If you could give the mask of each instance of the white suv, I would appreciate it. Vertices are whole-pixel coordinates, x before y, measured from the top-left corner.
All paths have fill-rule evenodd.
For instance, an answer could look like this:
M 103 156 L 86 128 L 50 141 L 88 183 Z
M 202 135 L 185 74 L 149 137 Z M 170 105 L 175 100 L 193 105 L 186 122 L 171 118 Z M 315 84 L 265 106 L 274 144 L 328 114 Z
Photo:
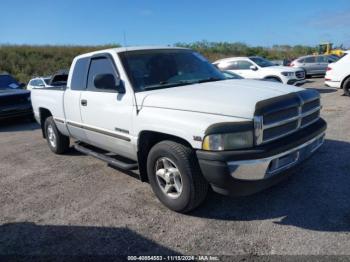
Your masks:
M 254 79 L 263 79 L 274 80 L 280 82 L 284 84 L 297 85 L 305 83 L 305 71 L 300 68 L 294 68 L 282 66 L 277 66 L 271 62 L 263 58 L 256 56 L 250 57 L 235 57 L 223 59 L 214 62 L 213 64 L 217 66 L 221 70 L 233 72 L 238 74 L 245 78 Z
M 37 77 L 32 79 L 31 79 L 28 84 L 26 89 L 28 90 L 32 90 L 34 88 L 41 88 L 52 87 L 49 84 L 51 77 Z
M 329 64 L 326 72 L 325 79 L 325 84 L 328 86 L 338 88 L 343 88 L 346 95 L 350 95 L 350 71 L 349 66 L 350 68 L 350 54 L 349 56 L 350 51 L 346 51 L 344 56 L 336 62 L 334 63 Z

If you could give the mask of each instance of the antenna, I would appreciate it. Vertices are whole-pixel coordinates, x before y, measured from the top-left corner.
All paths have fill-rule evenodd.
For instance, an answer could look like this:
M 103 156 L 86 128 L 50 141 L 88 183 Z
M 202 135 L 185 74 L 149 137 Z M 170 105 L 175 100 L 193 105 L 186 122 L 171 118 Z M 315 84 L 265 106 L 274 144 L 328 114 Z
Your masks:
M 124 32 L 123 30 L 124 45 L 125 48 L 127 48 L 126 34 L 125 30 Z

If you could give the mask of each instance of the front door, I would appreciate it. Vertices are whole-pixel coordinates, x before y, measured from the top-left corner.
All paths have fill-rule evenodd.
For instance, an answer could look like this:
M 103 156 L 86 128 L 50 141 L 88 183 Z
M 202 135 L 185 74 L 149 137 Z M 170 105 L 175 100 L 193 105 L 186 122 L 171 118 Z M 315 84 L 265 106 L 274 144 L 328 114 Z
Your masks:
M 306 57 L 304 61 L 303 67 L 304 67 L 307 73 L 307 74 L 311 75 L 313 74 L 317 74 L 317 70 L 316 57 L 314 56 L 309 56 L 311 57 Z
M 107 55 L 103 55 L 91 58 L 88 74 L 86 91 L 82 92 L 80 97 L 82 121 L 89 143 L 103 149 L 135 159 L 136 151 L 131 141 L 132 139 L 131 134 L 133 113 L 135 109 L 134 104 L 133 93 L 127 90 L 125 93 L 118 93 L 117 86 L 115 90 L 97 88 L 94 82 L 95 76 L 102 74 L 112 74 L 116 79 L 118 76 L 118 70 L 111 56 Z M 123 80 L 120 84 L 123 85 Z
M 259 76 L 258 72 L 251 69 L 251 66 L 254 66 L 254 64 L 248 61 L 244 60 L 240 60 L 236 61 L 237 65 L 237 69 L 234 71 L 244 78 L 251 79 L 258 79 L 259 77 Z
M 326 70 L 328 66 L 328 57 L 324 56 L 319 56 L 316 58 L 317 66 L 317 73 L 320 74 L 325 74 L 326 72 Z

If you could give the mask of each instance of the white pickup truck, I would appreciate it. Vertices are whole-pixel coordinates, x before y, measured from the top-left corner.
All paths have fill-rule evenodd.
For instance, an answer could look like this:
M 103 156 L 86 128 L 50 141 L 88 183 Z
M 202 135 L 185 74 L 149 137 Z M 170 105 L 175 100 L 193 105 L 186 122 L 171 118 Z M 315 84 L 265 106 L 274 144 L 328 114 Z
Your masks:
M 289 85 L 255 80 L 227 80 L 221 72 L 198 53 L 189 49 L 165 47 L 155 48 L 140 47 L 134 48 L 128 47 L 99 51 L 78 56 L 74 59 L 69 72 L 67 86 L 43 89 L 33 89 L 31 96 L 35 117 L 41 126 L 43 135 L 54 153 L 62 154 L 70 147 L 70 138 L 74 138 L 74 147 L 81 152 L 94 156 L 124 170 L 138 170 L 141 181 L 148 181 L 159 200 L 169 208 L 179 212 L 187 212 L 198 206 L 205 198 L 209 185 L 216 192 L 229 195 L 249 195 L 273 185 L 288 175 L 290 169 L 306 159 L 320 147 L 324 140 L 326 124 L 320 117 L 320 98 L 318 92 Z

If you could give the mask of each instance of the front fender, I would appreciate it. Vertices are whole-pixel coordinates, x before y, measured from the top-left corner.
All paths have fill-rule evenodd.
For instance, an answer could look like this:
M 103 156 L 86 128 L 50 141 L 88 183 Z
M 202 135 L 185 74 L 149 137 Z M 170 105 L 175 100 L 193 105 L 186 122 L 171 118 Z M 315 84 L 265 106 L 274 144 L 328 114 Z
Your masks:
M 196 112 L 159 108 L 147 107 L 143 107 L 136 118 L 134 123 L 135 131 L 135 136 L 139 137 L 140 133 L 143 131 L 154 131 L 178 137 L 186 141 L 195 149 L 202 149 L 202 140 L 204 137 L 206 129 L 213 124 L 227 122 L 239 122 L 247 121 L 247 119 L 227 116 Z

